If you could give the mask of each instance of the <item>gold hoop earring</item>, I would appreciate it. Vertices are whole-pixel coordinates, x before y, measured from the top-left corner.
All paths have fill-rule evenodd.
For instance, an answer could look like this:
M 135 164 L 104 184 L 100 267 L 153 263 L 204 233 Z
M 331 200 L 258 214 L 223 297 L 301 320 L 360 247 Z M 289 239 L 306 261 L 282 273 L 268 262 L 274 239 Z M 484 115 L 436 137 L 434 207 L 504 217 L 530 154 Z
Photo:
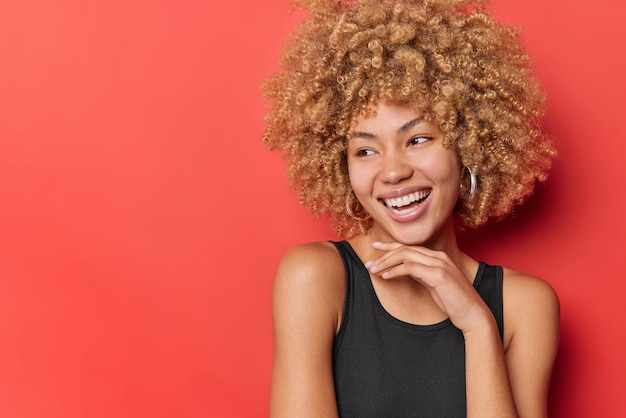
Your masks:
M 470 177 L 470 181 L 468 198 L 471 199 L 475 196 L 477 188 L 477 178 L 473 171 L 472 171 L 470 167 L 466 166 L 464 166 L 462 170 L 461 178 L 463 178 L 466 172 L 468 173 Z
M 354 215 L 353 211 L 351 209 L 352 194 L 351 193 L 345 201 L 345 208 L 348 215 L 353 219 L 357 221 L 362 222 L 367 220 L 372 216 L 368 213 L 366 217 L 362 218 L 360 218 Z

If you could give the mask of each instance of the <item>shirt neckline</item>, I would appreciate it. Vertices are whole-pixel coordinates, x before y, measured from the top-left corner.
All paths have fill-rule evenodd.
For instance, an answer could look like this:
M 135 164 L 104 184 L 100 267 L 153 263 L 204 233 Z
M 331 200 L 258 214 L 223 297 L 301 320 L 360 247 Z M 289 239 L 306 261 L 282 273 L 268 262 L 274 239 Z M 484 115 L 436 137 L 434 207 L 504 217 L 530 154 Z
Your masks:
M 449 317 L 439 322 L 431 324 L 416 324 L 407 322 L 397 318 L 388 312 L 381 303 L 376 292 L 369 272 L 360 258 L 354 249 L 348 241 L 343 241 L 348 249 L 351 256 L 355 259 L 358 272 L 363 274 L 367 279 L 368 292 L 376 308 L 383 316 L 394 324 L 402 327 L 418 331 L 435 331 L 454 325 Z M 473 287 L 477 290 L 483 278 L 486 264 L 481 261 L 478 268 L 477 272 L 473 281 Z

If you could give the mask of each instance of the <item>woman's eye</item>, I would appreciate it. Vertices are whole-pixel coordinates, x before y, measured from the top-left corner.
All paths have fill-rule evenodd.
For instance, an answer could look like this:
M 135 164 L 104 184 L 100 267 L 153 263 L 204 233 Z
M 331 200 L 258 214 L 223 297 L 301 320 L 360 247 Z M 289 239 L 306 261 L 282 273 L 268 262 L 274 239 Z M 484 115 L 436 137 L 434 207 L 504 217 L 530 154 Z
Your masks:
M 431 138 L 429 137 L 421 136 L 417 136 L 410 139 L 412 140 L 409 141 L 409 145 L 416 145 L 424 143 L 430 140 Z
M 356 156 L 360 157 L 372 155 L 374 152 L 370 149 L 360 149 L 356 151 Z

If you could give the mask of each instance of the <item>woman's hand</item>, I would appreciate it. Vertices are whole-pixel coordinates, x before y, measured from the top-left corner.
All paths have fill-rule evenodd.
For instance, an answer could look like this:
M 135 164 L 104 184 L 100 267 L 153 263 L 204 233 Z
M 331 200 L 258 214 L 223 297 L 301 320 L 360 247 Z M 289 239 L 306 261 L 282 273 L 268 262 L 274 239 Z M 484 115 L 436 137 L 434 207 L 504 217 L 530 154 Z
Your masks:
M 454 325 L 465 334 L 475 329 L 484 328 L 485 318 L 492 318 L 488 308 L 474 288 L 471 282 L 445 252 L 432 250 L 419 246 L 407 246 L 397 243 L 388 243 L 374 242 L 373 247 L 386 252 L 381 256 L 364 264 L 371 273 L 378 274 L 384 279 L 390 279 L 408 276 L 425 286 L 440 309 L 449 316 Z

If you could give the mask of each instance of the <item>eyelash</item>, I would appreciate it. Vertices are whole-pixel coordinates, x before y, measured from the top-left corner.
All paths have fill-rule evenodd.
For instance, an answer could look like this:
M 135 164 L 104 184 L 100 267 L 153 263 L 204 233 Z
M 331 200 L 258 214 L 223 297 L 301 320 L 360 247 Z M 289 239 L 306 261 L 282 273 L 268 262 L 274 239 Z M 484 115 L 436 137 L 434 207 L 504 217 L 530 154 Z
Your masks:
M 356 151 L 355 155 L 358 157 L 364 157 L 370 155 L 369 152 L 372 152 L 372 150 L 368 149 L 360 149 Z
M 412 138 L 408 141 L 408 145 L 420 145 L 431 140 L 432 138 L 428 136 L 420 135 L 419 135 Z M 360 157 L 365 157 L 372 154 L 369 154 L 374 152 L 370 149 L 360 149 L 355 152 L 355 156 Z
M 426 136 L 421 135 L 413 137 L 409 141 L 409 145 L 419 145 L 424 143 L 432 139 L 433 138 Z M 422 140 L 423 141 L 418 141 L 418 140 Z

